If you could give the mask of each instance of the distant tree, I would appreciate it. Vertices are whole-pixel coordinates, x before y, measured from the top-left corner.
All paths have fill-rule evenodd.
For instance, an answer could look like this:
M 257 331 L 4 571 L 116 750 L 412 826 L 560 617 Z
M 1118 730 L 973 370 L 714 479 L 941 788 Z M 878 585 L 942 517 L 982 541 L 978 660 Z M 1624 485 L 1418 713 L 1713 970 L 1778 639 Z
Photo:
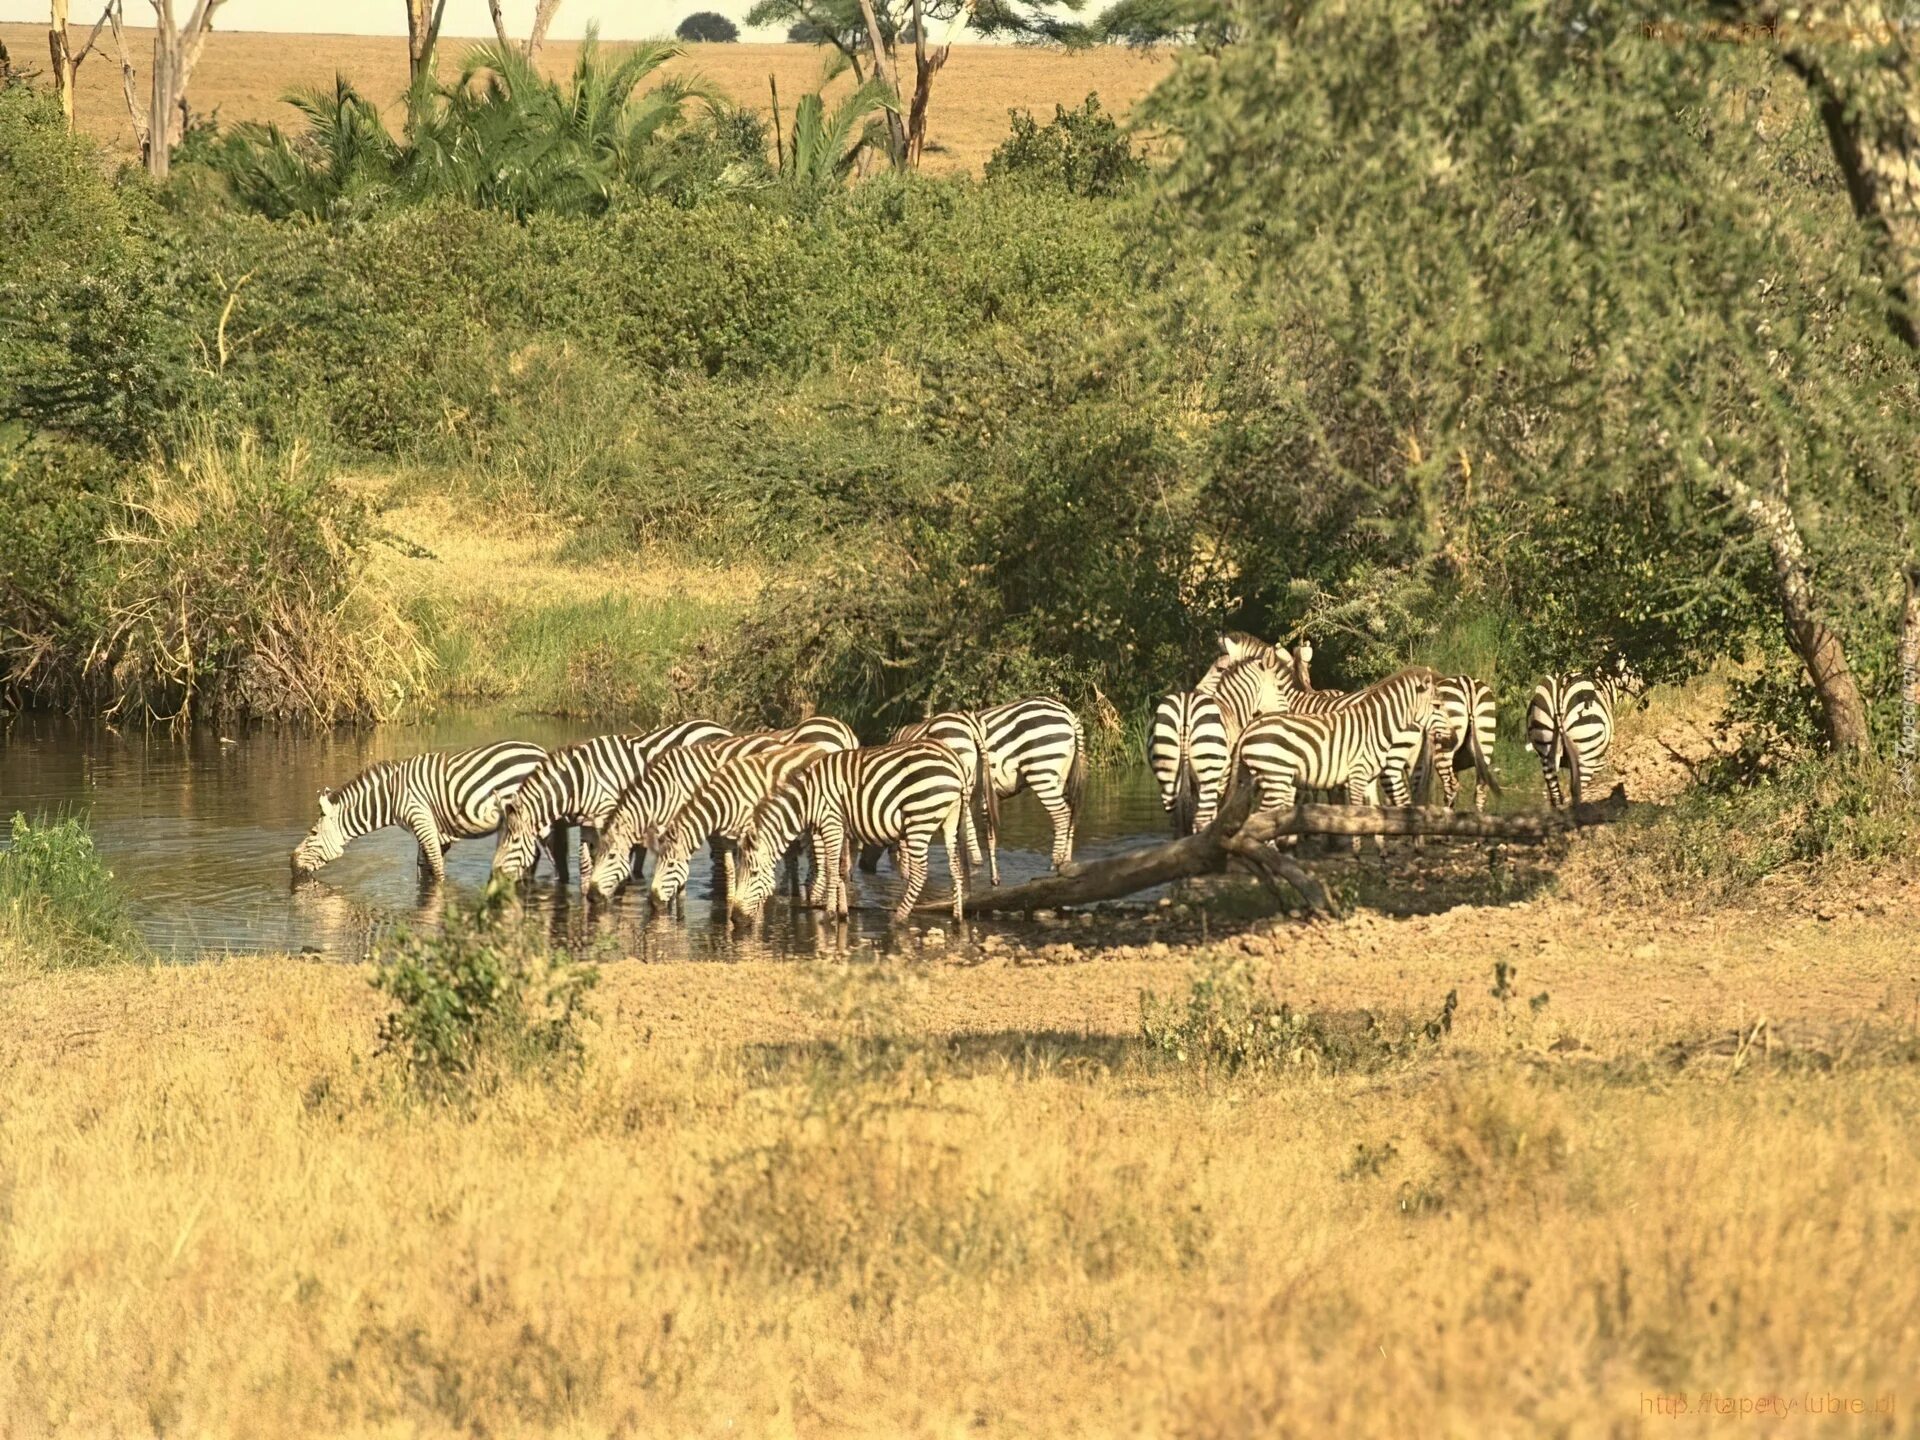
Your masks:
M 891 157 L 896 165 L 917 165 L 924 146 L 927 110 L 935 77 L 949 57 L 955 32 L 963 26 L 980 35 L 1031 41 L 1080 41 L 1091 37 L 1083 27 L 1058 12 L 1079 12 L 1085 0 L 923 0 L 758 0 L 746 19 L 751 26 L 790 23 L 789 42 L 830 44 L 846 58 L 860 83 L 871 75 L 881 80 L 898 100 L 907 93 L 899 78 L 898 49 L 903 44 L 911 47 L 915 67 L 911 104 L 887 111 Z M 928 42 L 929 26 L 939 21 L 946 40 L 937 46 Z
M 676 37 L 682 41 L 692 43 L 733 43 L 739 41 L 739 29 L 730 19 L 716 12 L 702 11 L 687 16 L 676 29 Z
M 121 54 L 124 93 L 136 139 L 149 175 L 162 182 L 169 177 L 172 150 L 184 132 L 188 116 L 186 95 L 188 83 L 211 31 L 214 15 L 224 0 L 196 0 L 184 22 L 176 23 L 173 0 L 150 0 L 155 13 L 154 49 L 150 78 L 150 101 L 143 107 L 139 99 L 122 25 L 122 0 L 112 0 L 106 10 L 106 23 L 110 26 Z

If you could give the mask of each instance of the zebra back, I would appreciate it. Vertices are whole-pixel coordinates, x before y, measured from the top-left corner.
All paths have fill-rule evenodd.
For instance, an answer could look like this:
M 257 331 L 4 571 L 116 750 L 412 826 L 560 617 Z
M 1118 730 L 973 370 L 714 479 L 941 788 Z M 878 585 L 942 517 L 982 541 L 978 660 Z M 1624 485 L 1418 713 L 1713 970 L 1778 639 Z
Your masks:
M 1431 670 L 1413 667 L 1352 695 L 1342 705 L 1317 712 L 1296 712 L 1258 717 L 1240 735 L 1233 750 L 1233 774 L 1250 769 L 1256 776 L 1286 773 L 1295 787 L 1334 788 L 1358 781 L 1371 782 L 1392 759 L 1401 758 L 1424 742 L 1431 717 L 1436 678 Z
M 1215 698 L 1190 691 L 1168 695 L 1157 705 L 1149 736 L 1148 759 L 1160 791 L 1163 808 L 1173 815 L 1176 834 L 1189 834 L 1209 822 L 1219 800 L 1229 761 L 1226 717 Z

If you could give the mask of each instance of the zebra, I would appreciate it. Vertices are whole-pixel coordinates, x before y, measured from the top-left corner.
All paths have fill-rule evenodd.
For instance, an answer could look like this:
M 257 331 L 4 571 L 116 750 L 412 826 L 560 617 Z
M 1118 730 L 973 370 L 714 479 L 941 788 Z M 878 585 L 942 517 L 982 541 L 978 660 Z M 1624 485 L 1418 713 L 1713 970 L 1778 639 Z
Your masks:
M 676 747 L 657 756 L 637 780 L 622 791 L 599 834 L 590 878 L 584 885 L 590 896 L 608 900 L 636 869 L 631 860 L 637 846 L 654 847 L 661 832 L 686 803 L 690 796 L 724 763 L 781 745 L 799 744 L 836 749 L 857 745 L 857 739 L 845 723 L 831 717 L 816 717 L 786 730 L 761 732 Z
M 1264 811 L 1291 809 L 1298 788 L 1345 788 L 1349 804 L 1365 804 L 1377 776 L 1390 804 L 1407 804 L 1408 771 L 1429 734 L 1437 676 L 1427 668 L 1406 670 L 1354 695 L 1348 704 L 1322 712 L 1269 715 L 1255 720 L 1242 731 L 1233 749 L 1233 772 L 1236 778 L 1245 772 L 1257 788 L 1256 810 Z M 1359 836 L 1352 836 L 1352 849 L 1359 850 Z
M 983 852 L 975 826 L 972 799 L 965 807 L 961 818 L 962 836 L 969 864 L 993 855 L 997 870 L 997 840 L 999 824 L 999 792 L 992 782 L 992 768 L 986 728 L 977 715 L 962 711 L 951 711 L 895 728 L 888 743 L 903 743 L 927 738 L 946 745 L 961 761 L 967 780 L 969 797 L 979 794 L 987 849 Z
M 1155 709 L 1148 740 L 1148 762 L 1156 778 L 1163 807 L 1173 817 L 1175 834 L 1185 836 L 1205 828 L 1211 821 L 1223 796 L 1230 750 L 1226 717 L 1217 699 L 1195 691 L 1167 694 Z
M 1053 829 L 1051 860 L 1056 870 L 1071 860 L 1078 814 L 1083 799 L 1087 772 L 1084 736 L 1079 718 L 1065 702 L 1053 697 L 1028 697 L 973 713 L 985 732 L 994 805 L 1030 789 L 1047 812 Z M 986 838 L 990 882 L 998 886 L 997 817 Z M 882 846 L 864 846 L 860 862 L 862 870 L 874 871 Z M 895 739 L 916 738 L 931 721 L 897 731 Z
M 1529 742 L 1539 758 L 1550 805 L 1558 810 L 1568 803 L 1557 774 L 1563 767 L 1570 772 L 1571 804 L 1582 804 L 1585 782 L 1605 769 L 1611 747 L 1616 706 L 1625 692 L 1624 675 L 1595 672 L 1586 675 L 1567 673 L 1549 675 L 1533 690 L 1528 709 L 1527 731 Z
M 349 840 L 391 825 L 404 826 L 416 837 L 420 866 L 437 883 L 445 881 L 445 854 L 455 840 L 480 837 L 501 826 L 503 808 L 547 758 L 547 750 L 527 742 L 505 741 L 455 752 L 428 752 L 405 759 L 376 762 L 337 789 L 322 790 L 318 797 L 320 817 L 290 856 L 294 880 L 308 878 L 340 856 Z
M 817 743 L 768 748 L 721 764 L 695 792 L 658 837 L 650 893 L 653 904 L 660 909 L 671 905 L 685 889 L 694 850 L 711 837 L 737 844 L 759 803 L 793 783 L 804 769 L 832 751 Z M 814 855 L 812 864 L 815 891 L 825 884 L 818 855 Z M 815 902 L 824 903 L 823 895 L 815 893 Z
M 964 919 L 965 869 L 960 844 L 960 815 L 969 795 L 962 761 L 944 744 L 928 740 L 831 753 L 804 770 L 795 782 L 758 804 L 742 835 L 740 862 L 743 878 L 729 905 L 735 920 L 751 919 L 773 892 L 776 860 L 803 831 L 814 837 L 817 862 L 824 876 L 823 909 L 842 919 L 849 914 L 850 845 L 856 841 L 896 847 L 904 875 L 905 890 L 892 915 L 896 922 L 906 919 L 927 881 L 927 853 L 936 830 L 946 845 L 954 887 L 953 916 Z
M 555 749 L 524 783 L 519 793 L 506 805 L 492 866 L 494 874 L 518 880 L 534 871 L 544 836 L 563 886 L 566 882 L 566 859 L 557 827 L 569 823 L 581 826 L 581 873 L 584 880 L 592 864 L 586 832 L 598 829 L 616 803 L 622 790 L 634 782 L 657 755 L 679 746 L 730 737 L 727 729 L 707 721 L 686 721 L 642 735 L 605 735 Z
M 1497 731 L 1497 712 L 1491 687 L 1470 675 L 1441 676 L 1436 686 L 1432 743 L 1423 757 L 1423 767 L 1436 771 L 1442 787 L 1444 805 L 1451 810 L 1457 800 L 1460 773 L 1476 771 L 1475 811 L 1485 811 L 1489 793 L 1501 793 L 1489 759 Z M 1415 786 L 1416 792 L 1425 792 L 1425 776 Z

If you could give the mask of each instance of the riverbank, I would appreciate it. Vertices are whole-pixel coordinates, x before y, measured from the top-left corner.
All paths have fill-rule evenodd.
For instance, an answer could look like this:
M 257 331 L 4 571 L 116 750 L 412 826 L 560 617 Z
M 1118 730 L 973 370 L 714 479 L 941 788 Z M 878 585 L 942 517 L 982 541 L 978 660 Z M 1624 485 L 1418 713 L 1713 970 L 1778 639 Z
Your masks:
M 518 1081 L 464 1106 L 409 1101 L 372 1047 L 381 1004 L 363 969 L 282 958 L 7 979 L 0 1009 L 1 1162 L 10 1213 L 0 1411 L 5 1429 L 256 1434 L 397 1428 L 416 1434 L 493 1433 L 1247 1433 L 1274 1423 L 1354 1435 L 1403 1434 L 1411 1414 L 1433 1433 L 1635 1433 L 1646 1394 L 1814 1391 L 1907 1403 L 1920 1327 L 1920 1280 L 1889 1261 L 1890 1224 L 1920 1184 L 1909 1119 L 1920 1096 L 1920 1000 L 1910 908 L 1821 920 L 1611 913 L 1544 899 L 1502 908 L 1311 927 L 1260 924 L 1222 944 L 1084 951 L 1073 964 L 1018 946 L 889 964 L 605 965 L 578 1078 Z M 1261 986 L 1351 1045 L 1304 1044 L 1281 1070 L 1232 1074 L 1154 1053 L 1140 1040 L 1142 991 L 1186 1004 L 1190 981 L 1251 964 Z M 1851 1433 L 1893 1434 L 1904 1420 L 1867 1417 Z

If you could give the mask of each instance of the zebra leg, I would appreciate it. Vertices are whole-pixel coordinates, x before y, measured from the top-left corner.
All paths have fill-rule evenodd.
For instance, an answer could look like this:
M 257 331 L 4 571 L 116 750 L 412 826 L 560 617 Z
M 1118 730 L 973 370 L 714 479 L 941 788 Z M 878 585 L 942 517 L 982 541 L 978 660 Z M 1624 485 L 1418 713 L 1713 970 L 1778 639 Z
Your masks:
M 829 915 L 842 914 L 848 907 L 847 893 L 853 856 L 848 836 L 836 818 L 821 822 L 813 828 L 826 872 L 822 911 Z
M 894 922 L 907 920 L 926 883 L 928 870 L 928 853 L 931 837 L 931 833 L 923 833 L 917 836 L 907 836 L 897 848 L 904 868 L 905 886 L 902 897 L 892 912 Z
M 1579 806 L 1583 799 L 1583 756 L 1577 745 L 1569 744 L 1566 750 L 1566 758 L 1570 774 L 1571 803 L 1575 807 Z
M 566 826 L 565 821 L 555 821 L 547 831 L 545 847 L 558 872 L 561 883 L 565 883 L 567 845 Z M 539 858 L 537 850 L 527 878 L 531 879 L 537 872 Z
M 435 825 L 430 815 L 419 814 L 409 818 L 408 827 L 414 834 L 419 846 L 419 859 L 421 867 L 429 873 L 435 886 L 445 882 L 444 848 Z
M 968 877 L 967 868 L 960 857 L 956 845 L 956 823 L 951 815 L 946 822 L 943 838 L 948 851 L 951 875 L 954 889 L 953 915 L 956 922 L 964 922 L 964 908 Z M 971 814 L 970 794 L 962 797 L 959 808 L 962 814 Z
M 1031 788 L 1047 813 L 1053 828 L 1051 862 L 1056 871 L 1071 859 L 1073 844 L 1073 817 L 1060 782 L 1054 777 L 1036 777 Z
M 884 847 L 877 845 L 864 845 L 860 848 L 859 863 L 860 869 L 865 873 L 872 874 L 877 872 L 879 859 Z

